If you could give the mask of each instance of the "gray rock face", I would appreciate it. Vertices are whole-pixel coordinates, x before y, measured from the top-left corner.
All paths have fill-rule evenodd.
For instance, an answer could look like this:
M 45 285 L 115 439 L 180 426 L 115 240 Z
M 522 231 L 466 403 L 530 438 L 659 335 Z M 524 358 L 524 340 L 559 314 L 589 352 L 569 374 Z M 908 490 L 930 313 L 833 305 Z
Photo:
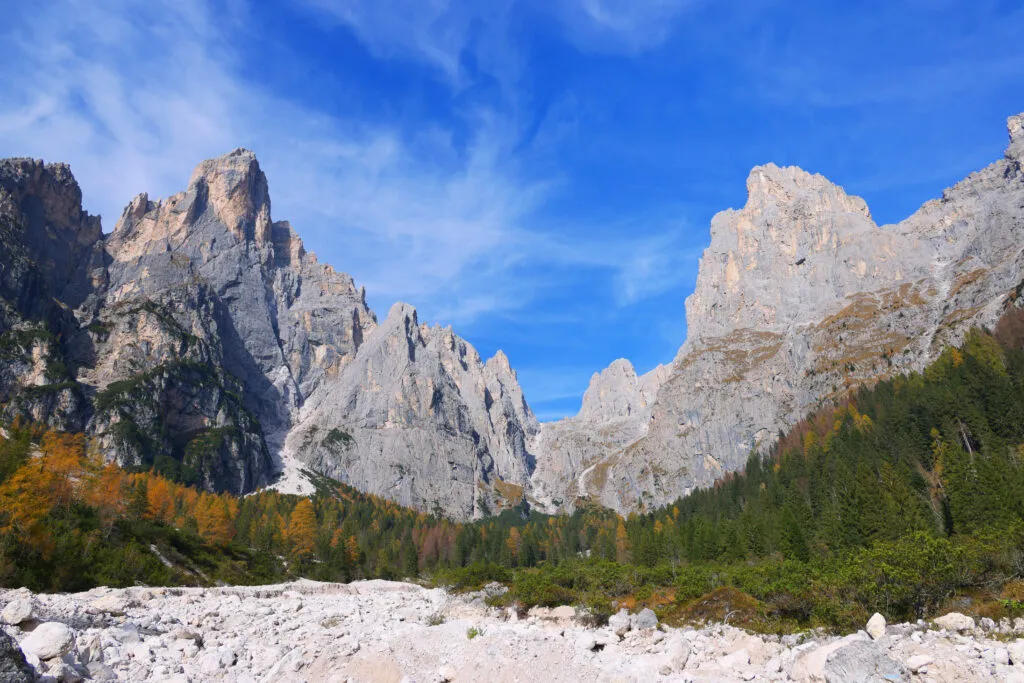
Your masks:
M 10 419 L 19 415 L 66 429 L 81 429 L 84 398 L 79 390 L 70 382 L 81 351 L 82 334 L 70 309 L 88 304 L 94 269 L 102 266 L 101 232 L 99 219 L 82 211 L 80 190 L 66 164 L 46 164 L 27 159 L 0 159 L 0 403 L 6 403 L 2 417 Z
M 268 183 L 253 153 L 240 149 L 197 166 L 186 191 L 155 202 L 142 193 L 127 206 L 111 235 L 103 237 L 98 220 L 81 210 L 81 194 L 67 166 L 24 160 L 0 160 L 0 397 L 8 420 L 18 415 L 64 429 L 89 431 L 109 458 L 130 466 L 151 468 L 210 489 L 245 493 L 271 483 L 287 459 L 405 504 L 467 518 L 520 501 L 534 466 L 525 446 L 539 429 L 503 353 L 484 364 L 474 349 L 450 331 L 420 326 L 412 308 L 399 304 L 381 327 L 351 277 L 317 261 L 287 222 L 272 221 Z
M 539 426 L 503 353 L 484 363 L 474 348 L 449 330 L 422 325 L 412 307 L 398 303 L 380 325 L 350 277 L 316 261 L 288 223 L 273 221 L 267 181 L 252 153 L 242 149 L 198 165 L 185 192 L 154 202 L 145 193 L 133 199 L 108 237 L 81 207 L 81 194 L 67 166 L 21 159 L 0 161 L 0 399 L 5 420 L 20 417 L 92 434 L 108 457 L 127 465 L 149 467 L 212 489 L 244 493 L 273 482 L 278 472 L 308 468 L 401 503 L 462 518 L 483 515 L 529 500 L 549 510 L 571 508 L 584 497 L 624 512 L 662 505 L 743 465 L 752 451 L 766 448 L 804 414 L 865 384 L 922 367 L 974 325 L 990 325 L 1021 292 L 1024 233 L 1024 115 L 1010 118 L 1006 157 L 967 178 L 899 224 L 877 227 L 865 203 L 820 176 L 769 164 L 751 171 L 746 206 L 717 214 L 687 311 L 689 337 L 672 363 L 638 377 L 629 362 L 620 360 L 593 377 L 577 417 Z
M 4 631 L 0 629 L 0 683 L 32 683 L 36 680 L 35 673 L 32 668 L 27 662 L 16 640 Z
M 780 432 L 823 403 L 841 397 L 860 385 L 923 367 L 947 344 L 958 342 L 971 326 L 994 324 L 1009 298 L 1019 296 L 1024 238 L 1024 116 L 1009 119 L 1010 142 L 1004 158 L 967 178 L 899 224 L 877 227 L 862 199 L 850 195 L 821 176 L 771 165 L 754 168 L 747 181 L 748 199 L 743 209 L 720 212 L 711 223 L 711 242 L 701 260 L 696 289 L 687 301 L 688 338 L 670 367 L 659 369 L 656 397 L 639 410 L 636 388 L 620 380 L 621 365 L 606 369 L 601 384 L 612 388 L 598 401 L 589 396 L 578 417 L 544 425 L 534 445 L 538 466 L 533 478 L 538 502 L 570 508 L 577 497 L 588 497 L 623 512 L 663 505 L 742 466 L 751 452 L 769 447 Z
M 885 683 L 911 680 L 910 673 L 903 665 L 887 656 L 878 646 L 867 642 L 855 642 L 838 649 L 828 657 L 823 670 L 825 683 Z
M 405 505 L 443 511 L 461 518 L 493 512 L 521 501 L 532 468 L 525 446 L 538 427 L 506 358 L 501 352 L 484 364 L 474 348 L 448 330 L 419 324 L 414 308 L 398 303 L 335 379 L 308 400 L 301 413 L 299 426 L 289 434 L 285 451 L 319 471 L 364 490 L 376 491 Z

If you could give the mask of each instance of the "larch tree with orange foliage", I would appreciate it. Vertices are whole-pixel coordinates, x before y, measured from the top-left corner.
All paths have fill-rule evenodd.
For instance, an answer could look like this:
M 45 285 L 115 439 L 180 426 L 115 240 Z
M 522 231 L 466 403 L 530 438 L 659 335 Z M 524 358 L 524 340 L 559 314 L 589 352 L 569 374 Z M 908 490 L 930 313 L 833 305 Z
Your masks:
M 15 472 L 0 488 L 0 532 L 14 534 L 43 548 L 48 544 L 49 535 L 43 523 L 47 515 L 57 508 L 68 510 L 73 503 L 86 474 L 85 464 L 85 436 L 80 434 L 75 435 L 50 432 L 44 436 L 39 455 L 32 458 Z
M 124 471 L 113 463 L 109 463 L 100 470 L 99 474 L 90 480 L 85 487 L 84 501 L 94 507 L 97 511 L 104 537 L 109 536 L 117 520 L 125 515 L 127 507 L 125 491 L 126 475 Z
M 221 545 L 227 545 L 234 537 L 233 517 L 229 496 L 201 495 L 195 511 L 195 517 L 199 533 L 206 540 Z
M 351 535 L 345 540 L 345 557 L 348 564 L 353 566 L 358 564 L 361 555 L 361 551 L 355 536 Z
M 150 479 L 147 491 L 147 516 L 156 521 L 169 524 L 173 523 L 175 515 L 175 500 L 170 482 L 162 477 L 154 477 Z
M 316 543 L 317 525 L 315 510 L 312 503 L 307 497 L 297 503 L 291 515 L 288 526 L 287 537 L 294 556 L 300 559 L 305 559 L 313 555 Z

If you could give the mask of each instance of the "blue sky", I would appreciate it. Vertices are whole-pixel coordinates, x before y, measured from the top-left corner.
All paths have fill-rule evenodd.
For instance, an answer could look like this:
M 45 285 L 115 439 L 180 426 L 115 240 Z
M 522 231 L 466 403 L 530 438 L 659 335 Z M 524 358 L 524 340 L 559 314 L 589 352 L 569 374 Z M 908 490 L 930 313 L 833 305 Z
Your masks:
M 21 3 L 5 10 L 0 105 L 0 154 L 70 161 L 84 191 L 87 208 L 103 215 L 107 231 L 137 191 L 161 197 L 183 189 L 196 162 L 242 145 L 254 149 L 270 179 L 274 218 L 290 220 L 317 255 L 367 286 L 370 303 L 381 317 L 396 299 L 417 305 L 422 321 L 452 325 L 487 357 L 502 347 L 518 370 L 529 401 L 542 420 L 575 413 L 591 374 L 619 356 L 630 358 L 641 372 L 672 358 L 685 337 L 684 298 L 691 292 L 712 214 L 745 201 L 744 181 L 752 165 L 773 161 L 821 173 L 866 199 L 879 223 L 897 221 L 965 175 L 999 157 L 1005 144 L 1005 116 L 1024 110 L 1024 4 L 1007 0 L 867 2 L 656 0 L 304 0 L 279 7 L 269 2 L 166 0 Z

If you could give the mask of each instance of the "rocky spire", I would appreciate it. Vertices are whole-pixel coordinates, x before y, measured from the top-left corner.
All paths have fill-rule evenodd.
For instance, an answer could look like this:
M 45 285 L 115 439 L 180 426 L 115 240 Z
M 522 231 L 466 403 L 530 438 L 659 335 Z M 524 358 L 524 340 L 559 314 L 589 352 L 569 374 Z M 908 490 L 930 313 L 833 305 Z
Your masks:
M 714 216 L 711 226 L 711 243 L 701 258 L 695 292 L 686 302 L 689 339 L 722 335 L 741 326 L 762 329 L 781 329 L 798 322 L 816 319 L 825 306 L 863 288 L 867 279 L 890 281 L 906 275 L 906 258 L 913 260 L 912 252 L 898 255 L 900 238 L 877 228 L 863 199 L 849 194 L 822 176 L 794 167 L 782 167 L 769 164 L 753 168 L 747 180 L 748 200 L 741 210 L 726 210 Z
M 267 180 L 254 154 L 246 149 L 238 148 L 228 154 L 200 163 L 193 172 L 187 193 L 186 202 L 192 201 L 189 212 L 193 216 L 198 216 L 207 208 L 240 239 L 253 240 L 259 245 L 267 243 L 271 240 L 270 200 Z
M 1024 159 L 1024 113 L 1008 117 L 1007 125 L 1009 136 L 1009 143 L 1006 152 L 1006 158 L 1020 160 Z

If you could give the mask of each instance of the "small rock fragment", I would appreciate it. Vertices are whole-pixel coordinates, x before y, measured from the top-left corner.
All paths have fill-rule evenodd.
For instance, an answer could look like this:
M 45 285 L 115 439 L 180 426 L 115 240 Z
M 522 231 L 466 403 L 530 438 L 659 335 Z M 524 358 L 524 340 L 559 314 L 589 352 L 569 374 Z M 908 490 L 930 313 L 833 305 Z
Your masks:
M 631 622 L 630 616 L 627 610 L 621 608 L 617 613 L 609 617 L 608 626 L 614 631 L 617 636 L 622 637 L 629 631 Z
M 909 669 L 915 674 L 935 661 L 931 656 L 924 654 L 920 654 L 918 655 L 914 655 L 907 659 L 906 664 Z
M 884 617 L 879 613 L 875 613 L 868 621 L 865 630 L 870 635 L 873 640 L 877 640 L 885 635 L 886 621 Z
M 658 619 L 655 613 L 650 608 L 645 608 L 631 618 L 631 626 L 633 630 L 640 630 L 657 628 L 658 623 Z

